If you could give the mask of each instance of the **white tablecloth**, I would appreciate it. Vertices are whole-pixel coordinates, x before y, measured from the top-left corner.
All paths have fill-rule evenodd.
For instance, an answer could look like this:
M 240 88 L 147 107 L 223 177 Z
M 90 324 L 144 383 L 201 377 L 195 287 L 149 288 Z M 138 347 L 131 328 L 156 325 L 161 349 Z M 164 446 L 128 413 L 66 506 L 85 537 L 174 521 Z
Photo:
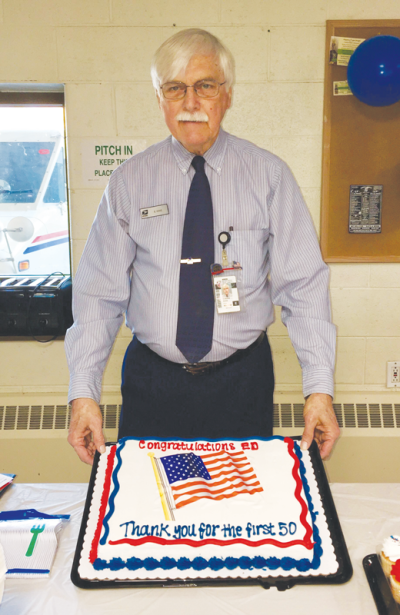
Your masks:
M 333 484 L 331 488 L 354 569 L 353 579 L 345 585 L 298 586 L 280 593 L 274 588 L 265 590 L 256 586 L 219 588 L 205 588 L 81 590 L 75 587 L 70 580 L 70 573 L 87 490 L 87 484 L 15 484 L 8 488 L 0 500 L 0 510 L 35 508 L 43 512 L 55 514 L 70 514 L 71 518 L 62 531 L 58 550 L 50 577 L 42 580 L 7 579 L 2 603 L 0 607 L 0 615 L 91 615 L 114 614 L 177 615 L 183 613 L 191 615 L 212 615 L 216 614 L 249 615 L 268 613 L 275 615 L 376 615 L 377 611 L 362 566 L 362 560 L 365 555 L 375 552 L 384 537 L 392 533 L 400 534 L 400 484 Z

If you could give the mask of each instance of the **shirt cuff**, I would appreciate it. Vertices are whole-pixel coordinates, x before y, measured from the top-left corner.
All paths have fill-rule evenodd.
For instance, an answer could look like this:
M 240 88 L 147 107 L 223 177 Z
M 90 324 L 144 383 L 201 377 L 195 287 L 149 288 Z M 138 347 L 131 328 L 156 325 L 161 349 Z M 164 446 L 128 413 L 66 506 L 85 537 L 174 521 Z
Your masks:
M 98 403 L 100 402 L 102 382 L 99 378 L 92 377 L 88 374 L 79 373 L 72 375 L 71 374 L 68 398 L 68 403 L 71 403 L 74 399 L 81 398 L 88 398 L 92 399 Z
M 303 369 L 303 394 L 305 398 L 313 393 L 322 393 L 329 394 L 333 399 L 334 391 L 333 370 L 327 367 L 311 366 Z

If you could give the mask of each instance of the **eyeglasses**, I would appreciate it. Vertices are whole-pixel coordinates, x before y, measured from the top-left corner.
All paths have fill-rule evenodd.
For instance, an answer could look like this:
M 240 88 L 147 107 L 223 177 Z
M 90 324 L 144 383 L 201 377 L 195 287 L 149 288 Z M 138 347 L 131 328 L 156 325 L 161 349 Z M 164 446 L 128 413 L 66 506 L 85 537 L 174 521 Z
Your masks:
M 219 83 L 211 79 L 209 80 L 201 80 L 192 85 L 187 85 L 181 82 L 168 82 L 162 85 L 161 88 L 163 95 L 167 100 L 179 100 L 184 98 L 188 88 L 193 87 L 197 95 L 202 98 L 213 98 L 217 96 L 219 92 L 220 86 L 224 85 L 227 82 Z

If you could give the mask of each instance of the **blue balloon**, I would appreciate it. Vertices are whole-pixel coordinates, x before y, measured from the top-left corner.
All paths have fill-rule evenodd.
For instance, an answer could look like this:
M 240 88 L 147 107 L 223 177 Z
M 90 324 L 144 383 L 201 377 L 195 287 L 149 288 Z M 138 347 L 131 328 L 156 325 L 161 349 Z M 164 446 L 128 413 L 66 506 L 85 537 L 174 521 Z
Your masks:
M 371 106 L 389 106 L 400 100 L 400 38 L 393 36 L 381 35 L 369 39 L 360 44 L 351 56 L 348 67 L 348 84 L 353 94 L 362 102 Z

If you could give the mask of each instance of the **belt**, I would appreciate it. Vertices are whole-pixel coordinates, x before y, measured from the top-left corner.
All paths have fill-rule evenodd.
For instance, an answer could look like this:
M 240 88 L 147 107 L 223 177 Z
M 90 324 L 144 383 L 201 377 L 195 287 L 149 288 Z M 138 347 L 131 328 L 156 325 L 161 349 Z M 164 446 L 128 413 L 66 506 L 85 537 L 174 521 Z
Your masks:
M 261 344 L 265 336 L 265 331 L 263 331 L 255 341 L 251 345 L 244 349 L 240 349 L 228 357 L 222 360 L 213 362 L 202 362 L 181 364 L 181 366 L 184 370 L 193 375 L 197 375 L 209 373 L 216 369 L 228 364 L 234 363 L 241 360 L 248 355 L 257 347 Z

